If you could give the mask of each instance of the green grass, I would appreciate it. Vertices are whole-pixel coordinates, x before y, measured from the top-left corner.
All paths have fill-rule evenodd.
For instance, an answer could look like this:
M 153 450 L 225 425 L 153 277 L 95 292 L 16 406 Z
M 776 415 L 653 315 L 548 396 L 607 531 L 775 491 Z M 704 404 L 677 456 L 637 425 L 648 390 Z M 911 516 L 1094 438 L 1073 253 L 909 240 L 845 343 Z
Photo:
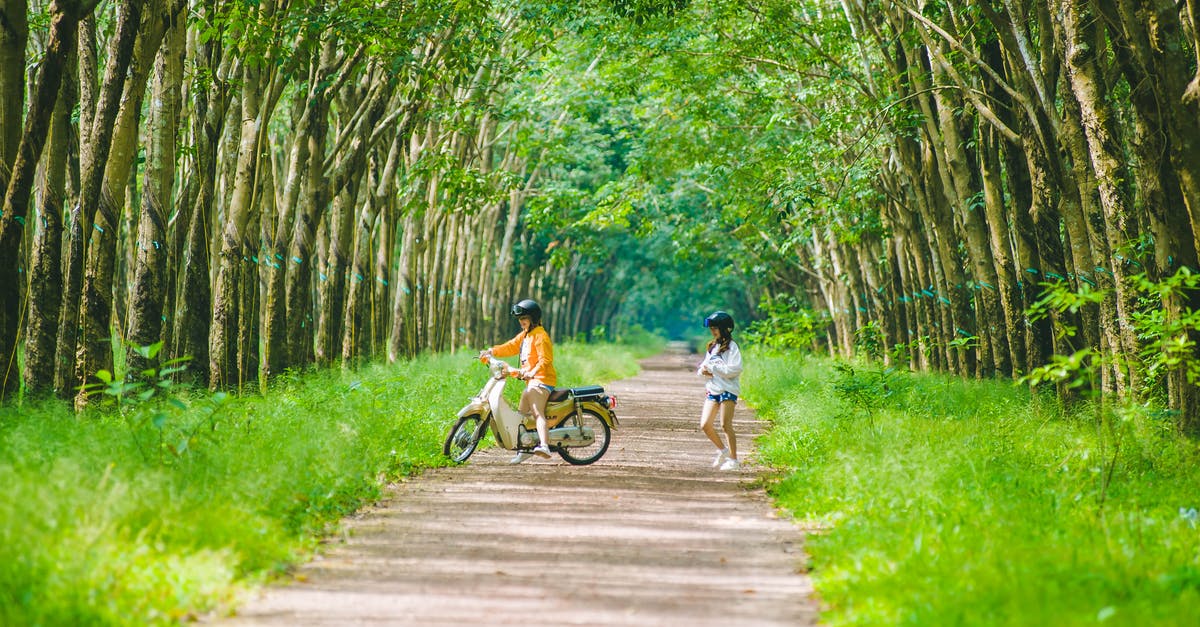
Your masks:
M 0 408 L 0 625 L 90 625 L 167 624 L 208 612 L 228 610 L 246 589 L 306 558 L 342 517 L 378 496 L 387 480 L 446 462 L 440 455 L 441 440 L 460 406 L 482 385 L 487 371 L 468 354 L 429 356 L 389 366 L 372 366 L 353 372 L 335 370 L 279 377 L 266 395 L 221 400 L 202 393 L 187 395 L 182 405 L 126 406 L 123 414 L 111 408 L 78 417 L 57 403 Z M 636 358 L 654 348 L 567 344 L 556 347 L 561 384 L 584 385 L 636 374 Z
M 778 471 L 770 491 L 780 505 L 819 530 L 806 543 L 824 621 L 831 625 L 1195 625 L 1200 619 L 1200 527 L 1180 511 L 1200 507 L 1200 446 L 1171 432 L 1170 419 L 1147 412 L 1128 413 L 1111 431 L 1101 427 L 1086 407 L 1071 413 L 1003 381 L 964 381 L 946 376 L 889 374 L 886 388 L 863 367 L 853 375 L 838 372 L 830 361 L 752 351 L 744 378 L 745 395 L 773 425 L 760 442 L 760 457 Z M 875 386 L 875 396 L 850 397 L 855 385 Z M 1121 442 L 1109 484 L 1105 486 L 1117 439 Z

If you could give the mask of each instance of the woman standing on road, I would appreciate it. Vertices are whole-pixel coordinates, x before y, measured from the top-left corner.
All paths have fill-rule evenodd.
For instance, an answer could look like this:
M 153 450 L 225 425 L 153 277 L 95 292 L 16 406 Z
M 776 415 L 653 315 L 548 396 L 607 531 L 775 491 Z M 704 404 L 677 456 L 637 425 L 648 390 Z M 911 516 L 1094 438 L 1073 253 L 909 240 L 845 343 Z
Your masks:
M 732 420 L 737 397 L 740 393 L 739 376 L 743 369 L 740 351 L 737 345 L 731 338 L 735 320 L 725 311 L 717 311 L 706 318 L 704 323 L 714 337 L 708 344 L 705 358 L 696 373 L 709 378 L 706 384 L 706 400 L 703 407 L 700 423 L 701 430 L 719 450 L 712 467 L 721 470 L 737 470 L 740 466 Z M 714 425 L 714 420 L 719 411 L 723 429 L 729 445 L 724 444 Z
M 519 407 L 520 414 L 534 416 L 540 444 L 531 451 L 519 450 L 510 463 L 520 463 L 535 455 L 545 458 L 550 458 L 547 423 L 544 413 L 547 402 L 556 382 L 556 373 L 553 363 L 553 348 L 549 335 L 542 325 L 542 311 L 537 302 L 527 299 L 514 304 L 509 314 L 518 319 L 522 329 L 512 340 L 483 351 L 480 356 L 508 357 L 520 354 L 520 367 L 513 375 L 526 381 L 527 385 L 521 396 Z

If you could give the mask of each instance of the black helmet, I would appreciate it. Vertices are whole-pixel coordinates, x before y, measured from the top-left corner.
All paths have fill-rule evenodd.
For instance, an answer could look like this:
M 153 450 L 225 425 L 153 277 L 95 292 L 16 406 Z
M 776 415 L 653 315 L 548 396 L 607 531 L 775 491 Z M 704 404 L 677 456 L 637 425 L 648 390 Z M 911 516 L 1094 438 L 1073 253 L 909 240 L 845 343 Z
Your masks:
M 734 321 L 731 315 L 723 311 L 717 311 L 707 317 L 704 322 L 705 328 L 714 327 L 719 329 L 723 328 L 730 332 L 734 329 Z
M 525 299 L 512 306 L 510 313 L 512 317 L 529 316 L 531 319 L 531 324 L 536 325 L 541 322 L 542 312 L 541 308 L 536 301 L 529 299 Z

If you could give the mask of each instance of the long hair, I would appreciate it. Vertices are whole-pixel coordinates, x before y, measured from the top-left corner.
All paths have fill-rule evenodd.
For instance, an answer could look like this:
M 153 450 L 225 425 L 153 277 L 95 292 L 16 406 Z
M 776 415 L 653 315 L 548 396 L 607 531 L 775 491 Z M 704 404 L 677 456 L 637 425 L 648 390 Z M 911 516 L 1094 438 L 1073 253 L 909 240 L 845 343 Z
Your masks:
M 729 345 L 732 340 L 731 331 L 723 327 L 717 327 L 720 336 L 710 341 L 707 346 L 707 352 L 711 353 L 714 346 L 721 346 L 717 354 L 724 353 L 729 347 Z

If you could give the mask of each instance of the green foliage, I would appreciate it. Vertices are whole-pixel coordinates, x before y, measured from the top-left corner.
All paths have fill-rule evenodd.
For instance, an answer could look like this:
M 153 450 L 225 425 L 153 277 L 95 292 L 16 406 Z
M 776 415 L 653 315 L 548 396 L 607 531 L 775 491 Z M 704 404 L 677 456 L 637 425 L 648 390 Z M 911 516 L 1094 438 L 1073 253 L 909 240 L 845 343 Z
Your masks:
M 1179 368 L 1185 373 L 1188 381 L 1193 384 L 1200 384 L 1200 356 L 1197 352 L 1197 339 L 1200 335 L 1200 311 L 1184 308 L 1179 316 L 1169 316 L 1164 305 L 1171 300 L 1187 302 L 1193 299 L 1200 288 L 1200 275 L 1183 266 L 1174 274 L 1155 283 L 1142 274 L 1134 279 L 1145 304 L 1145 308 L 1133 317 L 1134 325 L 1145 346 L 1140 356 L 1148 377 L 1156 381 L 1168 370 Z
M 745 333 L 746 338 L 754 344 L 777 349 L 803 349 L 812 347 L 818 328 L 824 325 L 821 315 L 799 305 L 795 299 L 789 295 L 782 295 L 760 301 L 759 312 L 762 317 L 750 324 Z
M 895 372 L 894 368 L 869 368 L 857 369 L 846 363 L 839 362 L 834 364 L 834 368 L 837 373 L 831 385 L 835 395 L 854 410 L 864 412 L 869 422 L 873 427 L 875 414 L 885 407 L 887 402 L 895 391 L 893 381 Z
M 1197 351 L 1197 339 L 1200 335 L 1200 312 L 1181 305 L 1190 302 L 1200 289 L 1200 275 L 1183 266 L 1170 276 L 1155 281 L 1143 274 L 1131 278 L 1129 288 L 1135 292 L 1138 308 L 1128 319 L 1144 347 L 1137 359 L 1119 359 L 1103 355 L 1090 347 L 1081 348 L 1070 355 L 1053 355 L 1048 363 L 1032 371 L 1020 381 L 1036 385 L 1043 383 L 1061 383 L 1069 388 L 1092 394 L 1099 392 L 1099 372 L 1104 367 L 1137 368 L 1144 379 L 1152 385 L 1161 381 L 1167 371 L 1181 370 L 1191 384 L 1200 383 L 1200 355 Z M 1043 297 L 1029 309 L 1031 320 L 1050 318 L 1052 314 L 1075 313 L 1085 307 L 1100 304 L 1112 296 L 1112 289 L 1097 289 L 1084 282 L 1075 290 L 1064 281 L 1042 283 Z M 1058 318 L 1057 331 L 1060 337 L 1075 337 L 1077 330 Z M 1171 313 L 1173 306 L 1178 312 Z
M 137 378 L 129 374 L 120 378 L 103 369 L 95 374 L 96 381 L 83 387 L 94 399 L 99 394 L 112 402 L 112 414 L 124 421 L 132 440 L 144 459 L 166 463 L 166 454 L 176 458 L 190 453 L 194 445 L 216 428 L 219 408 L 228 397 L 224 392 L 217 392 L 209 396 L 191 395 L 195 398 L 190 405 L 173 377 L 184 370 L 190 358 L 184 357 L 165 361 L 161 368 L 150 368 L 138 373 Z M 149 362 L 154 361 L 164 344 L 159 342 L 152 345 L 134 347 L 133 351 Z
M 428 356 L 397 364 L 371 366 L 355 372 L 332 370 L 301 376 L 285 372 L 264 397 L 224 398 L 162 385 L 170 365 L 136 383 L 109 378 L 99 390 L 114 401 L 79 417 L 58 402 L 0 409 L 0 625 L 93 625 L 174 624 L 208 612 L 230 608 L 242 590 L 304 559 L 341 518 L 379 495 L 385 481 L 445 462 L 440 453 L 441 437 L 466 397 L 477 390 L 487 373 L 468 354 Z M 557 361 L 564 384 L 598 383 L 636 373 L 635 355 L 618 345 L 557 346 Z
M 514 83 L 502 111 L 523 124 L 509 138 L 542 168 L 537 194 L 529 199 L 525 223 L 530 241 L 518 256 L 532 267 L 561 262 L 566 250 L 586 258 L 579 274 L 593 273 L 620 296 L 620 307 L 612 328 L 634 323 L 682 337 L 713 309 L 731 310 L 740 323 L 756 316 L 754 305 L 764 295 L 796 290 L 804 266 L 814 266 L 807 274 L 829 271 L 827 258 L 811 259 L 814 239 L 829 236 L 849 242 L 882 234 L 877 186 L 881 119 L 864 82 L 849 71 L 863 61 L 848 24 L 840 15 L 813 4 L 772 0 L 751 5 L 727 0 L 706 3 L 645 0 L 605 0 L 597 3 L 575 3 L 563 14 L 551 2 L 543 22 L 563 25 L 552 54 L 537 59 Z M 825 323 L 815 319 L 782 333 L 768 328 L 762 336 L 784 345 L 804 345 L 806 332 Z M 813 81 L 813 66 L 826 80 Z
M 858 355 L 874 360 L 879 360 L 883 356 L 885 340 L 882 328 L 878 321 L 872 320 L 855 331 L 855 348 Z
M 1090 348 L 1086 348 L 1068 355 L 1051 355 L 1049 363 L 1032 370 L 1027 374 L 1019 378 L 1017 382 L 1031 385 L 1036 387 L 1046 383 L 1061 383 L 1072 389 L 1084 389 L 1094 392 L 1097 375 L 1098 363 L 1097 352 Z
M 1056 322 L 1056 334 L 1061 338 L 1074 338 L 1078 332 L 1078 328 L 1066 323 L 1062 317 L 1053 318 L 1052 314 L 1068 312 L 1074 315 L 1085 307 L 1098 305 L 1111 296 L 1111 290 L 1094 288 L 1091 284 L 1081 282 L 1078 290 L 1073 290 L 1068 282 L 1061 280 L 1038 283 L 1042 290 L 1042 297 L 1028 308 L 1027 314 L 1032 321 L 1044 320 L 1052 317 Z
M 1114 435 L 1099 432 L 1092 408 L 1070 413 L 1044 397 L 1000 381 L 966 381 L 944 376 L 896 374 L 877 406 L 875 424 L 844 420 L 844 399 L 828 376 L 831 363 L 786 352 L 771 354 L 755 351 L 749 356 L 757 365 L 742 377 L 745 395 L 773 425 L 759 445 L 761 460 L 777 469 L 779 479 L 769 489 L 779 504 L 810 526 L 823 529 L 806 540 L 817 592 L 825 608 L 821 622 L 832 625 L 1079 625 L 1103 622 L 1126 625 L 1182 625 L 1200 615 L 1200 538 L 1196 517 L 1200 446 L 1176 435 L 1162 414 L 1146 409 L 1119 411 L 1112 422 L 1123 443 L 1114 453 Z

